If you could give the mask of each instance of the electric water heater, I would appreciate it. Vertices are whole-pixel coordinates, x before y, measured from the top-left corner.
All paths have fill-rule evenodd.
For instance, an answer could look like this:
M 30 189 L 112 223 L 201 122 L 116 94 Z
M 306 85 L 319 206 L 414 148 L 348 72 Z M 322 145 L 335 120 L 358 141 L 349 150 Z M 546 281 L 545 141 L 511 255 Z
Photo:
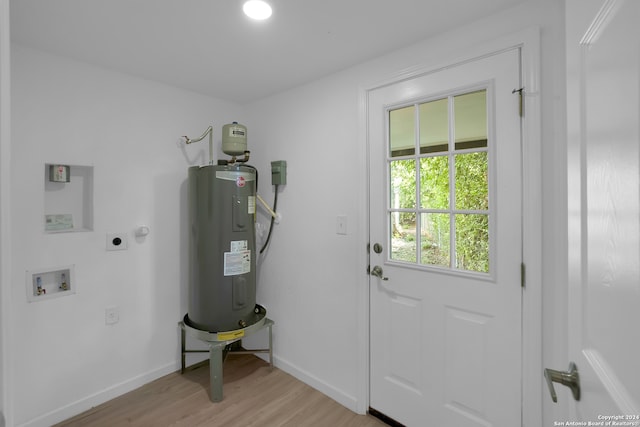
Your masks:
M 255 216 L 256 208 L 256 169 L 250 166 L 235 164 L 196 166 L 188 168 L 189 230 L 190 235 L 189 274 L 189 307 L 185 322 L 195 328 L 211 332 L 231 331 L 249 326 L 255 322 L 256 288 Z

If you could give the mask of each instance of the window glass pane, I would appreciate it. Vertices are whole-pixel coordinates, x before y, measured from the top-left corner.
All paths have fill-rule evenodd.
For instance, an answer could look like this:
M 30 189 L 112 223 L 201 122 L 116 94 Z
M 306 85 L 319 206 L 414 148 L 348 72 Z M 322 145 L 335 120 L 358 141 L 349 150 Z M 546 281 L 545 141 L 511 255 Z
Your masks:
M 449 156 L 434 156 L 420 159 L 420 181 L 421 207 L 425 209 L 449 209 L 449 204 L 450 193 L 449 184 Z
M 390 216 L 391 226 L 391 260 L 402 261 L 417 263 L 416 214 L 412 212 L 391 212 Z
M 389 147 L 389 194 L 390 260 L 422 265 L 485 273 L 489 273 L 489 188 L 487 110 L 487 90 L 480 90 L 388 111 Z
M 411 155 L 415 155 L 415 106 L 406 107 L 389 111 L 389 135 L 390 153 L 391 157 Z
M 425 103 L 419 105 L 419 123 L 420 145 L 420 153 L 440 152 L 448 150 L 449 133 L 448 106 L 448 98 L 438 100 Z
M 455 225 L 456 231 L 455 236 L 456 268 L 464 270 L 489 273 L 489 238 L 488 215 L 472 214 L 455 214 Z
M 391 209 L 416 208 L 416 160 L 399 160 L 390 162 Z
M 454 156 L 455 166 L 455 205 L 457 210 L 488 210 L 489 203 L 488 199 L 489 195 L 488 186 L 488 173 L 487 152 L 474 152 L 476 153 L 459 154 Z
M 443 214 L 423 213 L 421 216 L 421 263 L 424 264 L 450 267 L 450 218 L 449 214 Z
M 486 98 L 486 90 L 479 91 L 460 95 L 454 97 L 455 146 L 455 150 L 470 148 L 487 147 L 487 121 Z

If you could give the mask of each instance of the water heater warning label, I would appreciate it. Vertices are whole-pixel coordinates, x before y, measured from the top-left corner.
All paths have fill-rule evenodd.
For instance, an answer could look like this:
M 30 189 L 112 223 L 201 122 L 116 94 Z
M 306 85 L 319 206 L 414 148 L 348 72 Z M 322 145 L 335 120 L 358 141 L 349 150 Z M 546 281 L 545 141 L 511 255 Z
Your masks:
M 248 248 L 248 243 L 245 239 L 240 241 L 230 241 L 230 252 L 224 252 L 224 276 L 233 276 L 247 273 L 251 271 L 251 252 Z
M 246 240 L 242 240 L 238 241 L 231 241 L 230 244 L 230 252 L 242 252 L 248 250 L 248 241 Z
M 224 276 L 230 276 L 244 274 L 250 272 L 251 262 L 251 251 L 247 250 L 242 252 L 228 252 L 224 253 Z

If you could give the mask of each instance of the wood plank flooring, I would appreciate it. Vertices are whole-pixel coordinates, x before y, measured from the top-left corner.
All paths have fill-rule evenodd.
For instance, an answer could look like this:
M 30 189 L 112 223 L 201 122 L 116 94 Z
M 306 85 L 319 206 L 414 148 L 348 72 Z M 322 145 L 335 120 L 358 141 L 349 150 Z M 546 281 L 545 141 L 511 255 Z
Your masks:
M 277 368 L 270 368 L 267 362 L 252 355 L 230 355 L 224 363 L 224 400 L 213 404 L 209 399 L 209 369 L 206 364 L 181 374 L 177 371 L 61 423 L 57 427 L 101 426 L 110 427 L 130 426 L 135 427 L 193 427 L 198 426 L 255 427 L 378 427 L 387 425 L 370 415 L 357 415 L 328 397 Z

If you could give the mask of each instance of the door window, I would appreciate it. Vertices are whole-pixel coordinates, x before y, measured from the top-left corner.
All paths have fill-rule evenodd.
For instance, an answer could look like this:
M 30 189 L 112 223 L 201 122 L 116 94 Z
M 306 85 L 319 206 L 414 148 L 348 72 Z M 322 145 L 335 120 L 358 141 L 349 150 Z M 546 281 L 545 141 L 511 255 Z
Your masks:
M 387 210 L 389 220 L 390 260 L 422 266 L 483 273 L 490 273 L 490 252 L 489 153 L 488 146 L 487 89 L 482 89 L 388 110 L 388 161 L 389 193 Z

